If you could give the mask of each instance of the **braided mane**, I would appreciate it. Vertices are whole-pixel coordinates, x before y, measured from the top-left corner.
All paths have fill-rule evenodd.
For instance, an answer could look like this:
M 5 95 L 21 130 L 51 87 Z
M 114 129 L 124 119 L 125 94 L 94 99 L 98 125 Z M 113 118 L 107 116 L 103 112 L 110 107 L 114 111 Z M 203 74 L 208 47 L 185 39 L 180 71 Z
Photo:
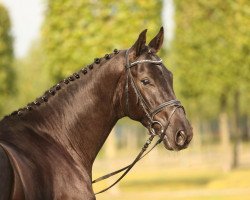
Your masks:
M 94 68 L 94 64 L 100 64 L 102 59 L 108 60 L 112 58 L 112 56 L 113 56 L 119 53 L 119 50 L 115 49 L 114 49 L 113 53 L 107 54 L 102 58 L 96 58 L 94 59 L 94 63 L 92 63 L 84 67 L 77 72 L 76 72 L 69 76 L 50 88 L 49 90 L 45 91 L 45 92 L 42 96 L 37 98 L 36 100 L 32 102 L 27 104 L 27 106 L 19 109 L 13 112 L 9 115 L 8 115 L 4 117 L 15 116 L 20 116 L 24 114 L 29 111 L 33 110 L 35 108 L 33 107 L 38 107 L 42 104 L 48 102 L 50 98 L 51 98 L 60 90 L 71 82 L 75 81 L 85 75 Z

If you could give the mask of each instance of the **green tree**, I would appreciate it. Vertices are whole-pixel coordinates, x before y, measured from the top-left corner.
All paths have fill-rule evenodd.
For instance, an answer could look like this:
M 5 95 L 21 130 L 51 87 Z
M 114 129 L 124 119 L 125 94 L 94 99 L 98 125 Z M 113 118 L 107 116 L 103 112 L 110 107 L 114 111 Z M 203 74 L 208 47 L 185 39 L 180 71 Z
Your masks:
M 246 105 L 249 98 L 249 92 L 250 70 L 250 60 L 249 56 L 250 48 L 250 3 L 246 0 L 232 0 L 222 1 L 218 0 L 210 1 L 203 0 L 191 1 L 186 1 L 176 0 L 176 36 L 172 46 L 171 57 L 172 64 L 176 73 L 178 94 L 184 99 L 184 102 L 194 119 L 196 115 L 204 120 L 208 120 L 211 118 L 216 118 L 222 113 L 240 117 L 239 111 L 240 109 L 249 114 L 249 107 Z M 234 128 L 234 133 L 238 132 L 239 128 Z M 239 121 L 239 118 L 233 121 Z
M 9 112 L 8 106 L 6 106 L 8 99 L 14 92 L 14 78 L 13 61 L 14 57 L 13 52 L 13 39 L 10 33 L 11 24 L 9 16 L 7 11 L 4 6 L 0 4 L 0 115 L 2 115 L 5 113 Z
M 80 0 L 59 0 L 55 1 L 49 0 L 45 20 L 42 30 L 42 39 L 43 47 L 46 53 L 46 66 L 53 80 L 56 81 L 78 69 L 81 65 L 85 65 L 92 62 L 95 57 L 102 56 L 116 48 L 128 48 L 137 37 L 139 32 L 146 28 L 150 28 L 149 35 L 152 37 L 159 29 L 161 22 L 161 0 L 143 0 L 137 1 L 133 0 L 129 0 L 125 3 L 121 1 L 109 0 L 94 1 Z
M 15 102 L 12 102 L 13 106 L 17 109 L 23 106 L 27 105 L 27 103 L 33 101 L 36 97 L 41 96 L 44 91 L 50 87 L 51 81 L 50 81 L 46 70 L 44 67 L 44 53 L 41 47 L 41 45 L 39 41 L 34 41 L 30 49 L 27 54 L 24 58 L 18 59 L 15 62 L 16 69 L 15 70 L 18 75 L 16 78 L 17 90 L 17 94 L 15 100 Z

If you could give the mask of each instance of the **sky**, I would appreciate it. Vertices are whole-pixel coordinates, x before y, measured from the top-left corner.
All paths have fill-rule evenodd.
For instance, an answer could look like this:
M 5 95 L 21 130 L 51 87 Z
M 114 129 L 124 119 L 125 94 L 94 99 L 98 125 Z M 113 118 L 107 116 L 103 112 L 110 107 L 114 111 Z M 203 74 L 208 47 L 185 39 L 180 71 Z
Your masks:
M 12 34 L 14 37 L 14 50 L 16 58 L 21 58 L 25 56 L 30 47 L 32 43 L 35 39 L 39 38 L 40 29 L 43 21 L 43 15 L 45 6 L 44 4 L 45 0 L 0 0 L 0 2 L 4 4 L 4 6 L 8 9 L 12 23 Z M 163 7 L 162 15 L 163 21 L 163 25 L 165 29 L 165 37 L 167 41 L 165 43 L 168 47 L 170 39 L 172 40 L 174 32 L 174 22 L 173 15 L 174 13 L 173 0 L 164 0 Z
M 166 41 L 165 44 L 167 47 L 170 47 L 170 42 L 173 40 L 174 36 L 175 25 L 174 18 L 174 10 L 175 12 L 174 4 L 173 0 L 164 0 L 163 3 L 162 17 L 163 21 L 165 40 Z
M 40 28 L 43 20 L 43 11 L 45 6 L 44 6 L 43 2 L 46 2 L 43 0 L 0 0 L 1 3 L 8 9 L 12 24 L 12 28 L 11 32 L 14 37 L 14 49 L 16 57 L 20 58 L 21 57 L 25 56 L 31 44 L 35 39 L 39 37 Z

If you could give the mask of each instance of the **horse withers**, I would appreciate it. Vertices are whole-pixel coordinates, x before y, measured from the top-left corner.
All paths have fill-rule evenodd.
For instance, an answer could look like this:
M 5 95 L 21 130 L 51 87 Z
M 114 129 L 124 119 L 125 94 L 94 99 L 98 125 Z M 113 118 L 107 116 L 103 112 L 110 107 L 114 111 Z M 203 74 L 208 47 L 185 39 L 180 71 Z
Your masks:
M 192 138 L 192 129 L 186 117 L 184 109 L 175 96 L 173 89 L 173 75 L 164 65 L 162 61 L 156 54 L 162 46 L 164 34 L 163 27 L 158 34 L 146 46 L 146 29 L 141 33 L 132 47 L 126 50 L 114 50 L 112 54 L 107 54 L 102 58 L 98 58 L 91 64 L 58 83 L 33 102 L 3 118 L 0 123 L 0 200 L 13 199 L 43 200 L 48 199 L 73 199 L 94 200 L 95 196 L 92 187 L 92 167 L 95 159 L 111 130 L 119 119 L 127 116 L 134 120 L 141 122 L 149 131 L 151 138 L 158 137 L 162 140 L 166 149 L 177 151 L 187 147 Z

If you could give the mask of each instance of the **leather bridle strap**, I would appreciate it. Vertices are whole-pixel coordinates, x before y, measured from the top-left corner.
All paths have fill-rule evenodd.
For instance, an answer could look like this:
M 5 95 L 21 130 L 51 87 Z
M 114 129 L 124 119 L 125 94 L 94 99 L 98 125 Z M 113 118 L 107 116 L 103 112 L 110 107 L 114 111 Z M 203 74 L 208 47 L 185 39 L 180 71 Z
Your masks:
M 91 182 L 94 183 L 95 183 L 108 178 L 111 176 L 112 176 L 123 171 L 125 171 L 115 182 L 108 187 L 94 194 L 96 195 L 104 192 L 108 190 L 118 183 L 132 168 L 143 156 L 144 151 L 145 152 L 149 145 L 152 141 L 154 137 L 152 134 L 144 145 L 141 151 L 140 152 L 131 164 L 121 169 L 106 175 L 99 178 Z
M 132 163 L 122 168 L 111 173 L 105 175 L 96 179 L 93 181 L 92 182 L 92 183 L 96 183 L 100 181 L 104 180 L 110 177 L 122 172 L 123 171 L 129 168 L 132 164 Z M 137 162 L 142 159 L 152 151 L 156 146 L 162 142 L 162 141 L 161 137 L 154 145 L 154 146 L 143 155 L 140 158 Z
M 126 52 L 125 56 L 126 62 L 125 68 L 127 73 L 126 80 L 125 90 L 126 96 L 126 113 L 129 117 L 129 90 L 128 92 L 129 86 L 129 79 L 131 83 L 131 85 L 135 93 L 137 98 L 138 98 L 144 112 L 150 123 L 153 123 L 153 120 L 150 114 L 150 109 L 146 102 L 141 93 L 137 87 L 135 83 L 134 79 L 131 72 L 131 67 L 135 66 L 135 65 L 144 63 L 161 64 L 162 62 L 162 60 L 148 60 L 148 59 L 136 61 L 131 63 L 129 61 L 129 48 Z
M 161 104 L 150 113 L 151 117 L 153 118 L 156 114 L 160 112 L 166 107 L 172 106 L 176 106 L 180 107 L 179 106 L 183 108 L 184 109 L 180 102 L 181 101 L 175 100 L 170 100 Z

